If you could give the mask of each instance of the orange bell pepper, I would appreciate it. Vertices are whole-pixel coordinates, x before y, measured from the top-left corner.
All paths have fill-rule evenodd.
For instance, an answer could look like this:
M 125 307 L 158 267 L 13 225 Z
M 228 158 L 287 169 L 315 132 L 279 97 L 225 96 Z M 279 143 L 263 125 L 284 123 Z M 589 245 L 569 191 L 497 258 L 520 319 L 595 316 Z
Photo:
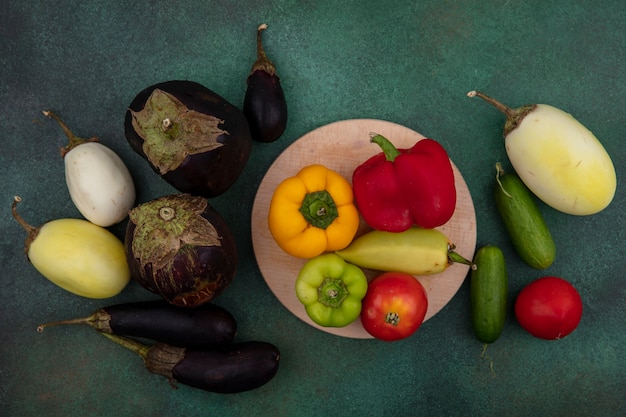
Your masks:
M 352 188 L 348 181 L 338 173 L 319 164 L 305 166 L 294 176 L 283 180 L 277 187 L 271 199 L 268 220 L 270 232 L 281 249 L 293 256 L 301 258 L 312 258 L 325 252 L 339 250 L 348 246 L 356 234 L 359 224 L 359 214 L 353 202 Z

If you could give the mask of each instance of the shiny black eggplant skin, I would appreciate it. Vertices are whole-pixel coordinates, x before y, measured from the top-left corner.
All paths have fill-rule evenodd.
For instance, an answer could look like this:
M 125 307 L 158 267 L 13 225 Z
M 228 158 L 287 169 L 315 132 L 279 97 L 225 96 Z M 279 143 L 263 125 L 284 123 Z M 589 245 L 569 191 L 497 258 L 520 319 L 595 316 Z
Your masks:
M 109 317 L 109 327 L 113 333 L 121 335 L 151 339 L 160 342 L 179 347 L 203 347 L 227 344 L 233 341 L 237 331 L 237 322 L 230 312 L 216 304 L 207 304 L 194 308 L 181 308 L 173 306 L 164 300 L 153 300 L 148 301 L 120 304 L 101 308 Z
M 221 393 L 236 393 L 255 389 L 269 382 L 277 374 L 280 356 L 278 348 L 270 343 L 257 341 L 249 341 L 247 342 L 236 343 L 223 347 L 209 350 L 185 349 L 184 358 L 175 365 L 172 370 L 172 376 L 174 380 L 186 385 L 212 392 Z
M 247 119 L 249 124 L 253 140 L 268 143 L 277 140 L 285 131 L 288 117 L 286 100 L 279 78 L 276 74 L 270 74 L 262 69 L 258 69 L 250 74 L 247 80 L 247 89 L 244 99 L 243 112 Z
M 252 67 L 247 80 L 247 88 L 244 99 L 243 112 L 248 121 L 253 140 L 266 143 L 276 141 L 285 131 L 288 116 L 286 99 L 274 64 L 267 56 L 263 46 L 262 34 L 267 28 L 267 24 L 261 24 L 257 29 L 256 43 L 257 47 L 257 58 Z
M 180 166 L 174 170 L 160 176 L 179 191 L 208 198 L 219 196 L 228 190 L 240 176 L 250 156 L 252 144 L 249 125 L 242 111 L 208 88 L 196 82 L 183 80 L 172 80 L 150 86 L 138 93 L 131 103 L 125 117 L 125 135 L 132 149 L 147 160 L 146 156 L 142 149 L 143 140 L 133 127 L 131 110 L 136 112 L 142 110 L 151 93 L 157 88 L 173 95 L 191 110 L 214 116 L 224 122 L 219 127 L 229 133 L 220 136 L 217 140 L 225 145 L 210 151 L 187 156 Z M 153 170 L 159 175 L 159 170 L 148 161 Z

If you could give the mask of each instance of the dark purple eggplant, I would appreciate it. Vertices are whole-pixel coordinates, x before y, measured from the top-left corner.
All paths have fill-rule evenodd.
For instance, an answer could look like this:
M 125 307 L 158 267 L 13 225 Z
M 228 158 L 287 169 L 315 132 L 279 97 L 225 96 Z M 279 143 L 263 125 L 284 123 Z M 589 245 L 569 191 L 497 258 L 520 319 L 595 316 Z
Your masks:
M 272 142 L 278 139 L 285 131 L 288 116 L 286 99 L 274 64 L 267 58 L 262 42 L 262 31 L 268 27 L 263 23 L 257 30 L 257 58 L 247 79 L 247 88 L 244 99 L 243 112 L 248 121 L 253 139 L 260 142 Z
M 280 357 L 280 353 L 277 347 L 272 344 L 265 342 L 254 341 L 235 343 L 229 345 L 205 349 L 181 348 L 159 343 L 153 346 L 148 346 L 131 339 L 105 333 L 101 333 L 111 340 L 135 352 L 141 356 L 148 371 L 168 378 L 173 387 L 176 387 L 176 382 L 204 390 L 217 393 L 237 393 L 257 388 L 269 382 L 277 373 Z
M 126 257 L 132 277 L 145 288 L 154 293 L 159 295 L 171 304 L 181 307 L 195 307 L 207 303 L 223 292 L 231 282 L 237 272 L 238 256 L 236 244 L 228 225 L 223 218 L 208 202 L 205 198 L 186 194 L 176 194 L 162 197 L 139 205 L 130 211 L 125 238 Z
M 101 332 L 120 335 L 151 339 L 174 346 L 185 347 L 202 347 L 225 344 L 233 341 L 237 331 L 237 324 L 235 319 L 226 309 L 214 304 L 207 304 L 191 309 L 186 309 L 175 307 L 163 300 L 147 301 L 119 304 L 98 309 L 88 317 L 52 322 L 40 325 L 36 330 L 41 331 L 50 326 L 80 324 L 88 325 Z
M 240 176 L 250 156 L 252 143 L 247 119 L 239 109 L 213 91 L 198 83 L 190 81 L 173 80 L 153 85 L 138 93 L 131 103 L 125 117 L 125 135 L 132 149 L 146 159 L 154 171 L 179 191 L 209 198 L 215 197 L 227 191 Z

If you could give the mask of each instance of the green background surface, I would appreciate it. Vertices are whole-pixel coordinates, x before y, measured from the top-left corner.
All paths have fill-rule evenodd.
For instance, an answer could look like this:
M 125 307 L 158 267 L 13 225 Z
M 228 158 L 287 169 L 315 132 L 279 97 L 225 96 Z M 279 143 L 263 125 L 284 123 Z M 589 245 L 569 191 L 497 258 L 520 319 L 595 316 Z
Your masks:
M 624 192 L 626 80 L 626 9 L 622 1 L 509 0 L 473 1 L 255 1 L 27 1 L 8 0 L 0 9 L 0 160 L 2 287 L 0 294 L 0 415 L 10 417 L 39 416 L 566 416 L 618 416 L 626 414 L 626 316 Z M 126 161 L 138 187 L 137 203 L 175 192 L 128 146 L 123 133 L 124 113 L 136 93 L 153 83 L 183 78 L 204 84 L 238 106 L 242 105 L 248 72 L 255 58 L 255 28 L 264 21 L 270 26 L 263 36 L 267 52 L 278 68 L 290 110 L 287 130 L 279 141 L 269 144 L 256 143 L 242 177 L 227 193 L 210 201 L 228 221 L 237 239 L 241 260 L 236 280 L 215 302 L 229 309 L 239 321 L 239 340 L 264 340 L 274 343 L 283 352 L 279 372 L 271 382 L 257 390 L 233 395 L 214 394 L 181 386 L 175 391 L 164 378 L 147 373 L 139 357 L 101 337 L 88 327 L 54 328 L 38 334 L 35 327 L 42 322 L 86 315 L 98 308 L 115 303 L 155 298 L 134 282 L 112 300 L 90 300 L 67 293 L 46 280 L 29 265 L 22 250 L 25 233 L 9 215 L 13 195 L 22 196 L 21 214 L 33 224 L 80 215 L 69 198 L 58 148 L 66 142 L 57 124 L 43 117 L 41 111 L 52 107 L 79 136 L 97 135 Z M 510 310 L 504 333 L 481 359 L 482 345 L 474 338 L 469 321 L 469 279 L 446 307 L 408 340 L 394 343 L 340 338 L 315 329 L 289 313 L 270 291 L 258 269 L 251 241 L 250 215 L 257 187 L 270 164 L 290 143 L 311 130 L 331 122 L 355 118 L 378 118 L 401 124 L 442 142 L 466 179 L 475 203 L 479 246 L 495 243 L 505 251 L 510 277 L 510 306 L 523 285 L 543 275 L 562 275 L 575 285 L 584 300 L 584 316 L 576 332 L 559 341 L 537 340 L 520 328 Z M 598 136 L 614 160 L 619 184 L 613 203 L 601 213 L 587 217 L 568 216 L 540 204 L 558 247 L 557 261 L 546 271 L 531 270 L 515 256 L 491 200 L 496 160 L 509 166 L 502 139 L 503 116 L 482 101 L 465 97 L 471 89 L 480 89 L 514 107 L 530 103 L 548 103 L 570 112 Z M 111 228 L 121 238 L 125 224 Z

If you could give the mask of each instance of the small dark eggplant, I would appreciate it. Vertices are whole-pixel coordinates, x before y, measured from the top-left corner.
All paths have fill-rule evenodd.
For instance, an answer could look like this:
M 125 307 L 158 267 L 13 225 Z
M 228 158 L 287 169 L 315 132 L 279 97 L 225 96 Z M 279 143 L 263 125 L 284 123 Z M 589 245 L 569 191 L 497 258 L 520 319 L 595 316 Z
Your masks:
M 179 347 L 202 347 L 225 344 L 233 341 L 237 331 L 237 324 L 235 319 L 226 309 L 214 304 L 207 304 L 191 309 L 184 309 L 173 306 L 162 299 L 147 301 L 119 304 L 98 309 L 88 317 L 52 322 L 40 325 L 37 329 L 40 333 L 49 326 L 80 324 L 88 325 L 101 332 L 120 335 L 151 339 L 160 342 Z
M 247 79 L 247 87 L 243 107 L 243 112 L 248 121 L 253 139 L 257 141 L 266 143 L 275 141 L 283 134 L 287 123 L 287 106 L 285 97 L 275 66 L 267 57 L 263 47 L 261 38 L 262 31 L 268 27 L 263 23 L 257 30 L 257 58 Z
M 168 378 L 173 387 L 176 387 L 176 382 L 211 392 L 228 394 L 243 392 L 257 388 L 269 382 L 277 373 L 280 357 L 280 353 L 277 347 L 270 343 L 257 341 L 242 342 L 214 348 L 204 349 L 181 348 L 159 343 L 153 346 L 148 346 L 131 339 L 105 333 L 101 333 L 106 337 L 119 344 L 133 351 L 141 356 L 148 371 Z
M 240 176 L 250 156 L 252 143 L 247 119 L 239 109 L 217 94 L 203 85 L 190 81 L 173 80 L 153 85 L 138 93 L 131 103 L 125 117 L 125 135 L 132 149 L 147 160 L 152 169 L 171 185 L 181 192 L 211 198 L 222 194 L 228 190 Z
M 173 305 L 181 307 L 195 307 L 209 302 L 224 291 L 236 274 L 238 262 L 238 252 L 234 238 L 225 220 L 208 202 L 205 198 L 186 194 L 176 194 L 158 198 L 139 205 L 130 211 L 126 232 L 125 241 L 126 258 L 133 278 L 146 289 L 160 296 Z

